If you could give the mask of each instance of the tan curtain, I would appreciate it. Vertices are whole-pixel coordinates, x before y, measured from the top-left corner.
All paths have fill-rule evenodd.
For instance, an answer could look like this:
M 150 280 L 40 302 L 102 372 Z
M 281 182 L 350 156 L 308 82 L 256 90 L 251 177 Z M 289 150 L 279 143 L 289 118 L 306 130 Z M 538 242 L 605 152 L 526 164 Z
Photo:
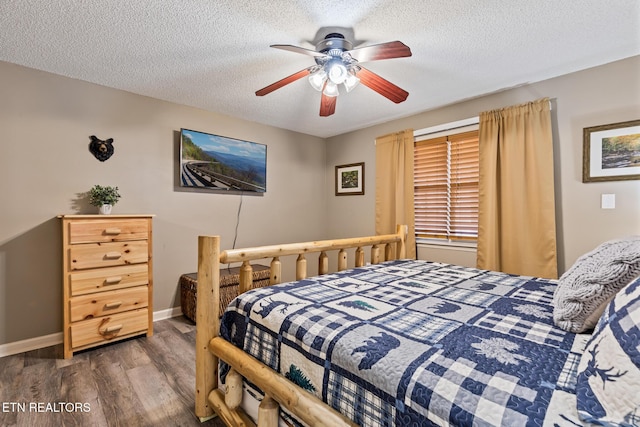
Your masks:
M 416 259 L 414 215 L 414 187 L 413 183 L 414 155 L 413 147 L 414 141 L 412 129 L 376 138 L 376 234 L 388 234 L 395 233 L 397 224 L 408 224 L 409 230 L 406 246 L 406 257 Z
M 552 132 L 549 99 L 545 98 L 530 103 L 481 113 L 479 128 L 479 214 L 477 256 L 478 268 L 549 278 L 557 278 L 556 237 Z

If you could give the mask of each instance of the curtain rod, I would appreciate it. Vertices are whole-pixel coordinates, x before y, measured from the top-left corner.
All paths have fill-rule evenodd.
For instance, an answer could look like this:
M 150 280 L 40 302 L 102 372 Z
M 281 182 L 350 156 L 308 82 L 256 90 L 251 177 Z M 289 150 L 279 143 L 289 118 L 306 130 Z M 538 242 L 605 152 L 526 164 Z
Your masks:
M 441 132 L 457 129 L 468 126 L 475 125 L 479 124 L 479 116 L 478 116 L 456 121 L 421 129 L 414 131 L 414 137 L 422 136 L 431 134 Z
M 414 131 L 414 137 L 417 137 L 427 135 L 434 133 L 458 129 L 459 128 L 477 124 L 479 123 L 479 116 L 475 116 L 477 117 L 473 117 L 440 125 L 432 126 L 427 128 L 419 129 Z M 553 102 L 556 98 L 549 98 L 549 105 L 550 111 L 553 111 Z M 375 139 L 374 144 L 375 146 Z

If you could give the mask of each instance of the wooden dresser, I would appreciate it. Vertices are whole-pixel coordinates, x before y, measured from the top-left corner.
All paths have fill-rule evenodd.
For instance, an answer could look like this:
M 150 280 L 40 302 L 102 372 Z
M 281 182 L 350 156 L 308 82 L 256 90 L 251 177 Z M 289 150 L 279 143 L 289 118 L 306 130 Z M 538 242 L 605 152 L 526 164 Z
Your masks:
M 63 251 L 63 309 L 64 357 L 69 358 L 77 351 L 141 334 L 153 335 L 152 291 L 153 287 L 152 248 L 152 215 L 61 215 Z

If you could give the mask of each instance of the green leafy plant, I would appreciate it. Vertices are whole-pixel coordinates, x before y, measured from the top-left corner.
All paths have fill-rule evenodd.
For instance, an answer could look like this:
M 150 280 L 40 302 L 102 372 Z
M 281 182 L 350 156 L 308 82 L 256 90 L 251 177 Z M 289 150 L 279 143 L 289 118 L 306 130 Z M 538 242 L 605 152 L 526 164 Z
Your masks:
M 88 192 L 89 198 L 89 202 L 91 205 L 99 207 L 105 204 L 115 205 L 121 197 L 118 191 L 118 187 L 94 185 Z

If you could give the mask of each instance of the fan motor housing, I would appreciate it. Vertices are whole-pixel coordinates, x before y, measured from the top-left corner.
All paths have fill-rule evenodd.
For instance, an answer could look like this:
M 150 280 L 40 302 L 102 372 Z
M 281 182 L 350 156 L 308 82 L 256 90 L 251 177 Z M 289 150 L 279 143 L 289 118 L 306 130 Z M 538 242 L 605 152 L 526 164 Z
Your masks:
M 326 35 L 324 39 L 316 45 L 316 50 L 319 52 L 325 53 L 331 50 L 338 49 L 344 52 L 345 51 L 352 50 L 353 46 L 352 43 L 345 39 L 343 35 L 338 33 L 331 33 Z

